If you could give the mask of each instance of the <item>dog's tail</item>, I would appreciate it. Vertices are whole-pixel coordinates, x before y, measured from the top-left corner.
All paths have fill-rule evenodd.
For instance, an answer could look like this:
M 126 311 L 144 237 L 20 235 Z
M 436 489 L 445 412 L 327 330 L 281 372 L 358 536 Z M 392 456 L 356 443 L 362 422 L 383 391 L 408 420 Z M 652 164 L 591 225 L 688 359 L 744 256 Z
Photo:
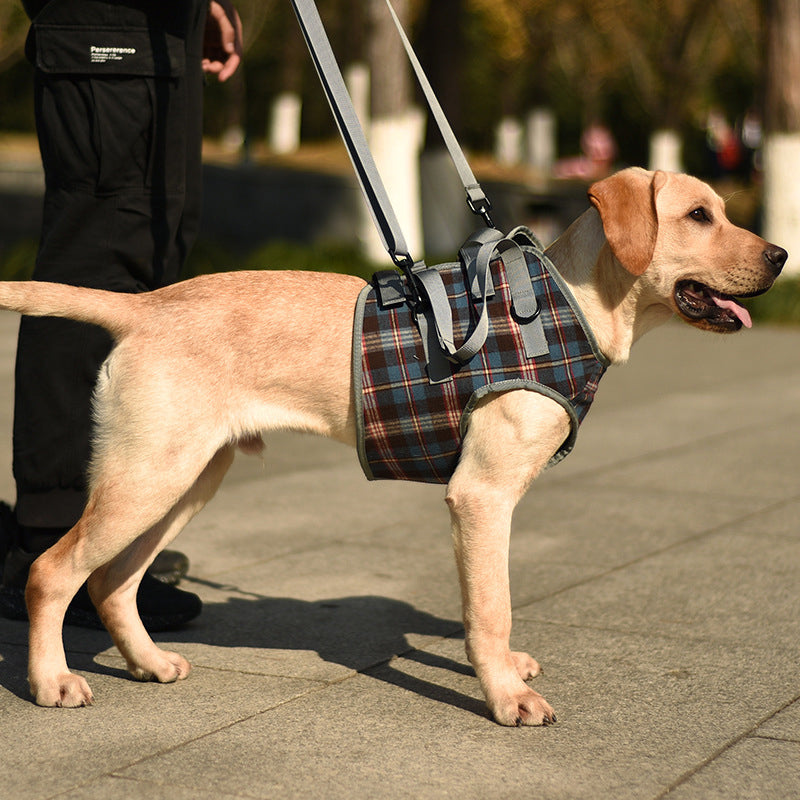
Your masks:
M 0 282 L 0 309 L 15 311 L 25 315 L 62 317 L 103 327 L 116 338 L 120 338 L 129 329 L 136 314 L 136 304 L 140 295 L 77 287 L 63 284 L 34 281 Z

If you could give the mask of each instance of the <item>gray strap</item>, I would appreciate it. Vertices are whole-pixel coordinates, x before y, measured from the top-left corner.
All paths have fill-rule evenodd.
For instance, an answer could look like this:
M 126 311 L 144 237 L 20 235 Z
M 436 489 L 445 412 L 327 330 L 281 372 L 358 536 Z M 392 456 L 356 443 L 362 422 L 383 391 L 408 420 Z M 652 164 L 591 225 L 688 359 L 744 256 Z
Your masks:
M 468 205 L 473 212 L 483 217 L 489 228 L 493 225 L 488 213 L 491 208 L 491 204 L 478 183 L 470 167 L 434 92 L 390 1 L 385 0 L 413 68 L 458 174 L 466 192 Z
M 539 315 L 539 306 L 533 288 L 524 253 L 516 243 L 508 239 L 504 239 L 496 245 L 496 253 L 502 257 L 508 279 L 512 297 L 512 306 L 514 314 L 520 324 L 524 324 L 531 321 Z
M 487 300 L 493 293 L 489 265 L 496 252 L 513 254 L 506 263 L 515 315 L 519 318 L 528 358 L 548 351 L 523 253 L 517 245 L 492 231 L 478 235 L 470 244 L 479 246 L 475 258 L 467 260 L 471 294 L 481 305 L 478 322 L 466 341 L 459 348 L 455 346 L 450 305 L 440 274 L 434 269 L 413 269 L 413 262 L 397 219 L 374 161 L 315 4 L 312 0 L 292 0 L 292 4 L 328 101 L 379 234 L 394 263 L 409 275 L 412 292 L 421 287 L 429 300 L 432 326 L 426 320 L 420 322 L 425 346 L 431 351 L 434 333 L 443 353 L 449 361 L 461 365 L 470 361 L 485 343 L 489 327 Z M 386 0 L 391 15 L 466 192 L 469 207 L 492 228 L 488 212 L 491 206 L 472 172 L 438 101 L 390 2 Z M 438 356 L 435 371 L 442 371 Z M 430 352 L 429 366 L 434 355 Z
M 477 261 L 477 254 L 482 246 L 488 242 L 496 242 L 503 238 L 502 233 L 495 228 L 481 228 L 470 236 L 464 243 L 459 251 L 459 256 L 466 269 L 469 288 L 473 300 L 480 301 L 484 296 L 481 292 L 481 287 L 478 280 Z M 490 271 L 486 270 L 486 297 L 491 298 L 495 293 Z
M 312 0 L 292 0 L 292 4 L 337 125 L 348 152 L 371 214 L 385 247 L 396 265 L 409 269 L 413 263 L 401 229 L 376 166 L 354 107 L 315 4 Z
M 502 258 L 508 280 L 512 303 L 512 314 L 519 327 L 526 357 L 535 358 L 549 353 L 549 346 L 544 330 L 538 302 L 534 292 L 525 254 L 516 242 L 505 238 L 495 239 L 486 236 L 487 241 L 480 245 L 474 260 L 476 286 L 474 295 L 480 298 L 478 322 L 463 344 L 457 348 L 454 341 L 451 305 L 440 272 L 432 267 L 413 272 L 428 301 L 428 307 L 418 317 L 429 366 L 429 377 L 434 383 L 441 372 L 443 381 L 450 374 L 442 368 L 441 359 L 434 361 L 434 353 L 443 353 L 450 362 L 459 366 L 468 363 L 483 347 L 489 332 L 489 318 L 487 302 L 489 296 L 490 264 L 496 258 Z
M 408 271 L 413 262 L 397 219 L 374 161 L 315 4 L 312 0 L 292 0 L 292 4 L 337 125 L 348 152 L 374 222 L 384 245 L 395 264 Z M 390 1 L 386 0 L 392 18 L 440 132 L 466 192 L 468 205 L 473 212 L 481 216 L 489 227 L 493 227 L 489 212 L 491 204 L 476 179 L 467 161 Z
M 525 255 L 517 243 L 507 238 L 496 240 L 487 237 L 488 240 L 481 245 L 475 257 L 475 271 L 480 276 L 490 274 L 489 266 L 491 261 L 498 257 L 502 258 L 505 268 L 512 300 L 512 314 L 520 329 L 526 357 L 531 358 L 547 354 L 549 348 L 540 316 L 538 302 L 533 289 Z
M 519 324 L 527 359 L 549 354 L 549 346 L 545 335 L 538 302 L 534 292 L 525 254 L 516 242 L 509 239 L 504 239 L 496 245 L 494 251 L 503 259 L 512 299 L 512 311 L 514 319 Z
M 429 381 L 433 384 L 441 383 L 450 379 L 453 373 L 452 364 L 445 356 L 438 339 L 435 325 L 429 325 L 425 313 L 419 313 L 416 318 L 423 347 Z

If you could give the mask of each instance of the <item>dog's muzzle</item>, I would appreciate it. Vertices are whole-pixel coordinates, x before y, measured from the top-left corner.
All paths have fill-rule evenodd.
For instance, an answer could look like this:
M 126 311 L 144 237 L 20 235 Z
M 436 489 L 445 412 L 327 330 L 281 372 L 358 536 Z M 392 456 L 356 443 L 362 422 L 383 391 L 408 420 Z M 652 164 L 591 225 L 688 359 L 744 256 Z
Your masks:
M 752 327 L 752 320 L 746 308 L 733 296 L 718 292 L 706 285 L 695 281 L 688 280 L 677 283 L 674 293 L 674 299 L 678 312 L 690 323 L 704 322 L 706 326 L 723 331 L 737 331 L 743 326 L 748 328 Z

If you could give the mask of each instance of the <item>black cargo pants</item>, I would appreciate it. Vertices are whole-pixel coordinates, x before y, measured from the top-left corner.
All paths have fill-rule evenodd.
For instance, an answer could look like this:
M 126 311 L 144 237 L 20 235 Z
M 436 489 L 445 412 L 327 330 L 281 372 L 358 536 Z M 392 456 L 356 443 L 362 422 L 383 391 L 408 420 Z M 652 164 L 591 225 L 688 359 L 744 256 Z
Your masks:
M 145 292 L 176 281 L 195 238 L 201 209 L 202 39 L 207 1 L 190 0 L 152 1 L 51 0 L 34 19 L 27 51 L 35 66 L 35 105 L 37 129 L 46 181 L 43 222 L 34 279 L 127 292 Z M 21 525 L 50 528 L 72 526 L 86 503 L 86 470 L 90 452 L 92 391 L 99 367 L 111 348 L 110 336 L 97 327 L 59 319 L 22 318 L 17 351 L 13 462 L 17 491 L 17 517 Z

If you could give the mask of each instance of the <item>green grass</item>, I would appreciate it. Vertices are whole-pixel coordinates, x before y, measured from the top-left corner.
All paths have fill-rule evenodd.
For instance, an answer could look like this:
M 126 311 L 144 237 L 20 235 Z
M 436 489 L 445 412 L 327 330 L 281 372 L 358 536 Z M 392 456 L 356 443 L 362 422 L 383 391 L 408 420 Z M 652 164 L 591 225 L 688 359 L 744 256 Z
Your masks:
M 800 325 L 800 276 L 786 276 L 779 279 L 771 289 L 764 295 L 748 300 L 746 304 L 755 322 L 785 325 Z

